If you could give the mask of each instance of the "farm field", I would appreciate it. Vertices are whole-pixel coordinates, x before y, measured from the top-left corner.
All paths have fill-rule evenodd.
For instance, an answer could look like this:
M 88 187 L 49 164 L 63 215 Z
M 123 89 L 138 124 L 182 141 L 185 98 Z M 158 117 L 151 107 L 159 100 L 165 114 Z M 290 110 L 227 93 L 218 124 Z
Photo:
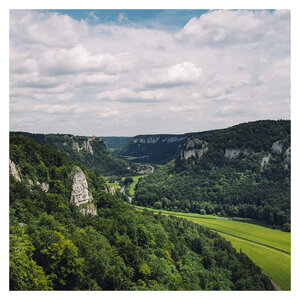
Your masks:
M 240 249 L 252 259 L 263 271 L 269 277 L 283 290 L 290 290 L 290 233 L 284 232 L 278 230 L 272 229 L 249 223 L 231 220 L 210 215 L 204 215 L 164 211 L 166 210 L 161 210 L 162 214 L 186 218 L 188 220 L 215 230 L 227 240 L 231 242 L 234 247 L 239 251 Z M 158 214 L 159 210 L 150 209 Z M 138 209 L 146 209 L 143 207 L 135 207 Z
M 290 290 L 291 286 L 290 279 L 290 273 L 291 259 L 290 255 L 280 251 L 251 242 L 235 237 L 226 234 L 218 233 L 222 236 L 227 240 L 230 241 L 234 248 L 235 248 L 239 251 L 240 249 L 260 267 L 266 275 L 270 277 L 282 290 Z
M 129 196 L 134 197 L 134 190 L 137 183 L 139 179 L 140 178 L 147 175 L 138 175 L 134 176 L 130 176 L 133 180 L 133 182 L 132 183 L 128 185 L 126 189 Z M 116 181 L 112 183 L 109 183 L 109 185 L 114 187 L 116 191 L 121 189 L 120 184 L 120 183 Z M 122 177 L 122 182 L 125 178 L 126 177 Z
M 140 178 L 146 175 L 138 175 L 136 176 L 131 176 L 132 180 L 133 178 L 133 184 L 132 182 L 129 186 L 128 184 L 128 190 L 129 196 L 134 197 L 134 190 L 137 183 L 139 179 Z

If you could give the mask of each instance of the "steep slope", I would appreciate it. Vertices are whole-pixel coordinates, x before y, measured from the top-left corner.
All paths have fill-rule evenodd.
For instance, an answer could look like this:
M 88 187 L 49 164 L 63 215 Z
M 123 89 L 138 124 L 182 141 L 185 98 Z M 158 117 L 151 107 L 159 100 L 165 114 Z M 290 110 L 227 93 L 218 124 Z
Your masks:
M 166 163 L 175 158 L 176 154 L 180 151 L 181 146 L 185 143 L 188 138 L 195 135 L 201 136 L 213 131 L 204 131 L 202 132 L 195 133 L 177 134 L 168 134 L 146 135 L 140 135 L 133 137 L 129 143 L 122 148 L 116 151 L 120 154 L 124 156 L 130 156 L 134 157 L 133 161 L 148 163 L 161 164 Z
M 104 141 L 108 149 L 113 150 L 119 149 L 123 147 L 127 144 L 133 139 L 132 137 L 118 136 L 101 136 L 100 138 Z
M 166 217 L 145 212 L 140 213 L 123 201 L 120 194 L 108 192 L 107 185 L 98 173 L 72 161 L 67 155 L 47 146 L 39 144 L 34 140 L 24 136 L 11 136 L 10 141 L 10 290 L 269 290 L 273 289 L 270 281 L 246 255 L 236 252 L 229 243 L 215 233 L 205 228 L 181 219 Z
M 130 174 L 133 167 L 133 164 L 107 150 L 105 143 L 99 137 L 93 137 L 77 136 L 66 134 L 34 134 L 22 132 L 11 132 L 10 135 L 22 135 L 30 137 L 43 144 L 51 146 L 62 152 L 67 153 L 70 157 L 70 158 L 98 171 L 103 175 L 121 175 Z
M 140 180 L 136 186 L 135 203 L 143 205 L 156 206 L 161 206 L 167 209 L 215 214 L 229 216 L 248 217 L 264 221 L 275 226 L 282 226 L 289 231 L 290 216 L 290 121 L 270 121 L 266 120 L 241 124 L 203 136 L 195 136 L 189 139 L 182 148 L 176 159 L 174 164 L 166 165 L 154 174 Z

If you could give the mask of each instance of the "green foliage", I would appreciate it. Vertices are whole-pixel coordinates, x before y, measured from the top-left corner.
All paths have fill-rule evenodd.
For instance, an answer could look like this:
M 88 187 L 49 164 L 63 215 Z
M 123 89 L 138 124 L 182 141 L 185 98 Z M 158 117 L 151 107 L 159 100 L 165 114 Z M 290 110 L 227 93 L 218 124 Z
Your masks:
M 20 168 L 22 175 L 22 182 L 17 182 L 11 175 L 10 180 L 10 290 L 185 290 L 197 290 L 272 289 L 272 285 L 266 276 L 255 266 L 251 260 L 237 253 L 229 243 L 212 231 L 178 218 L 167 217 L 146 212 L 139 212 L 124 202 L 120 194 L 111 195 L 106 192 L 107 184 L 97 172 L 80 165 L 85 175 L 97 209 L 97 216 L 82 215 L 74 204 L 70 203 L 70 196 L 75 163 L 66 155 L 26 137 L 15 136 L 11 137 L 11 158 Z M 46 180 L 51 185 L 46 193 L 36 184 L 29 186 L 27 178 L 37 181 Z M 169 198 L 160 197 L 156 202 L 167 205 Z M 22 173 L 27 165 L 26 174 Z
M 46 276 L 44 271 L 42 267 L 38 266 L 36 262 L 32 258 L 34 248 L 32 244 L 28 235 L 24 233 L 24 229 L 18 226 L 10 226 L 10 259 L 9 264 L 10 270 L 9 274 L 10 280 L 10 290 L 52 290 L 52 283 L 48 276 Z
M 114 151 L 124 156 L 129 156 L 133 158 L 133 161 L 138 162 L 156 164 L 164 164 L 175 158 L 180 148 L 186 141 L 190 137 L 196 134 L 200 136 L 214 131 L 202 131 L 204 132 L 193 133 L 189 133 L 177 135 L 168 134 L 148 135 L 139 135 L 132 138 L 125 144 L 120 148 Z M 137 143 L 132 141 L 137 139 L 145 139 L 143 140 L 151 139 L 152 141 L 149 143 Z M 153 140 L 158 140 L 153 143 Z M 170 141 L 167 140 L 170 139 Z
M 152 174 L 140 179 L 136 186 L 134 204 L 153 208 L 156 202 L 161 201 L 164 209 L 182 212 L 188 210 L 189 212 L 215 214 L 220 216 L 253 218 L 279 228 L 290 222 L 290 171 L 283 166 L 284 154 L 276 154 L 272 149 L 272 144 L 281 139 L 284 151 L 290 146 L 290 121 L 258 121 L 238 125 L 223 130 L 219 130 L 201 137 L 204 140 L 208 142 L 208 150 L 199 160 L 192 157 L 186 160 L 178 156 L 174 164 L 170 163 L 159 168 Z M 249 149 L 250 154 L 233 159 L 224 158 L 225 149 L 237 149 Z M 261 160 L 268 153 L 273 153 L 270 162 L 261 169 Z M 289 230 L 287 225 L 284 230 Z
M 133 163 L 130 163 L 122 157 L 115 155 L 107 149 L 105 144 L 102 140 L 98 139 L 90 141 L 93 150 L 93 154 L 86 150 L 77 151 L 77 150 L 73 148 L 73 143 L 78 143 L 79 147 L 82 147 L 84 141 L 86 141 L 89 137 L 66 135 L 68 134 L 34 134 L 23 132 L 11 132 L 10 135 L 12 139 L 16 136 L 24 136 L 29 137 L 35 140 L 39 143 L 53 147 L 62 153 L 66 153 L 68 157 L 75 161 L 79 162 L 92 169 L 95 169 L 103 175 L 120 175 L 131 174 L 131 169 L 128 169 L 128 167 L 132 168 Z M 26 173 L 30 174 L 30 163 L 26 167 Z M 18 160 L 14 160 L 18 155 L 12 160 L 16 162 Z M 45 172 L 45 170 L 41 170 L 41 172 Z M 30 151 L 30 146 L 28 148 Z

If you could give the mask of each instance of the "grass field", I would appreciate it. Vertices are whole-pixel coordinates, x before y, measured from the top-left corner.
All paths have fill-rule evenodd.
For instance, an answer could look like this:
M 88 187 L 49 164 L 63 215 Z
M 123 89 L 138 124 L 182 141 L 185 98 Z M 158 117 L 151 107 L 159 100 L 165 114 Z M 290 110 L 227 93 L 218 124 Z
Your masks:
M 134 197 L 134 190 L 137 183 L 139 179 L 140 178 L 147 175 L 137 175 L 135 176 L 131 176 L 131 177 L 133 180 L 133 182 L 127 186 L 126 190 L 128 195 L 132 197 Z M 116 191 L 119 190 L 120 190 L 120 183 L 116 181 L 108 184 L 114 187 Z M 122 182 L 125 178 L 126 177 L 122 177 Z
M 161 213 L 165 215 L 172 215 L 185 218 L 188 220 L 215 230 L 227 240 L 231 242 L 234 247 L 239 251 L 240 249 L 252 259 L 263 271 L 269 277 L 283 290 L 290 290 L 290 233 L 284 232 L 278 230 L 272 229 L 249 223 L 231 220 L 210 215 L 204 215 L 172 212 L 161 210 Z M 159 210 L 150 209 L 158 214 Z M 144 207 L 135 207 L 138 209 L 144 209 Z
M 218 233 L 222 236 L 227 240 L 238 250 L 242 250 L 248 257 L 252 259 L 254 263 L 260 267 L 266 275 L 270 277 L 282 290 L 290 290 L 291 285 L 290 280 L 291 255 L 257 244 L 231 236 L 222 233 Z
M 146 175 L 138 175 L 136 176 L 131 176 L 132 180 L 133 178 L 133 184 L 132 182 L 129 186 L 128 184 L 128 190 L 129 196 L 134 197 L 134 190 L 137 183 L 139 179 L 140 178 Z

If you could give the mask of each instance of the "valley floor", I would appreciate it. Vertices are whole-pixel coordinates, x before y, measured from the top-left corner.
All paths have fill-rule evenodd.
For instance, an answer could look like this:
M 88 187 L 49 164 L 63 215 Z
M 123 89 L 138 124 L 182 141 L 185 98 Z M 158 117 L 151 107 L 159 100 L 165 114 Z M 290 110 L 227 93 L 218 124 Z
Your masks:
M 217 218 L 214 216 L 183 213 L 178 213 L 161 210 L 161 213 L 165 215 L 180 217 L 212 229 L 217 232 L 227 240 L 231 242 L 236 249 L 243 252 L 255 262 L 271 280 L 283 290 L 291 290 L 290 277 L 290 267 L 291 263 L 290 246 L 290 233 L 268 228 L 253 224 L 238 221 L 230 220 L 226 218 Z M 159 210 L 152 209 L 136 206 L 138 210 L 148 209 L 159 214 Z

